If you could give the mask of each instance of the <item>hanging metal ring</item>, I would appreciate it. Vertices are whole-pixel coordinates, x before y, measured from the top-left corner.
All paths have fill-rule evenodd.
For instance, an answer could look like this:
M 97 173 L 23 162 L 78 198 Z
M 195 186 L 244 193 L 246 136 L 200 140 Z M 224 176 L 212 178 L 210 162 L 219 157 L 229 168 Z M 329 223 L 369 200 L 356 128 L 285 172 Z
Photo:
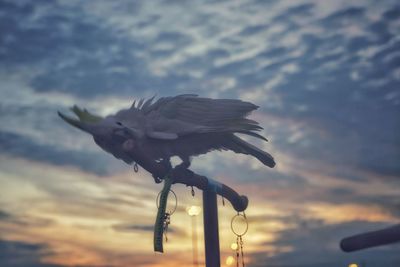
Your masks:
M 247 217 L 243 214 L 238 213 L 238 214 L 233 217 L 231 221 L 231 229 L 234 234 L 240 237 L 246 234 L 248 230 L 248 222 Z M 241 232 L 240 233 L 238 229 L 235 229 L 234 224 L 235 220 L 240 219 L 238 218 L 243 218 L 246 224 L 245 227 L 245 229 Z
M 138 165 L 135 161 L 134 166 L 134 172 L 137 173 L 139 169 L 138 166 Z
M 170 189 L 169 192 L 171 192 L 174 197 L 175 201 L 175 204 L 173 209 L 171 210 L 173 211 L 168 211 L 169 215 L 171 215 L 176 211 L 177 207 L 177 196 L 174 191 Z M 161 193 L 161 191 L 160 191 L 157 196 L 156 200 L 157 210 L 159 207 L 159 200 Z

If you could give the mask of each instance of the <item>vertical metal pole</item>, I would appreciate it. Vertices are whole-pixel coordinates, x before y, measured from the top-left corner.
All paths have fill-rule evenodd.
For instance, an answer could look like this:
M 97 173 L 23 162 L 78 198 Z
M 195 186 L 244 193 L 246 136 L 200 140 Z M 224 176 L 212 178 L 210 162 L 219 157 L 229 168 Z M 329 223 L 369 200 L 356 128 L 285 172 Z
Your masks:
M 198 254 L 197 237 L 197 226 L 196 222 L 197 218 L 196 215 L 193 215 L 192 218 L 192 241 L 193 265 L 194 267 L 198 267 Z
M 216 192 L 210 188 L 207 188 L 207 190 L 203 190 L 203 205 L 204 213 L 203 211 L 204 229 L 205 251 L 206 267 L 220 267 L 220 250 L 219 243 L 218 222 L 218 218 L 217 197 Z

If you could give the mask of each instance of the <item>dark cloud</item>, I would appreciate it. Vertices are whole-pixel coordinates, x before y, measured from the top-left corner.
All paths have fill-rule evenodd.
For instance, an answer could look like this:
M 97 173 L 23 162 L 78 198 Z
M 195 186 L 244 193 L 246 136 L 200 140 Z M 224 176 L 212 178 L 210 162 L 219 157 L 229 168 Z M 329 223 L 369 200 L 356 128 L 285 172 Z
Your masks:
M 330 189 L 329 190 L 331 194 L 332 195 L 336 197 L 335 199 L 338 199 L 344 202 L 346 201 L 342 199 L 345 198 L 353 198 L 355 191 L 351 189 L 344 187 L 335 187 Z
M 153 232 L 154 230 L 154 225 L 144 225 L 126 224 L 118 224 L 113 226 L 113 229 L 117 231 L 126 232 L 134 232 L 138 231 Z
M 390 31 L 388 28 L 388 24 L 385 20 L 381 20 L 373 23 L 368 26 L 368 30 L 374 35 L 375 41 L 378 44 L 384 44 L 391 40 L 394 36 Z
M 236 71 L 254 64 L 256 59 L 235 63 L 239 65 L 225 71 L 231 72 L 235 70 L 239 85 L 243 87 L 247 85 L 260 86 L 281 72 L 283 65 L 291 63 L 297 65 L 298 72 L 285 74 L 285 80 L 274 87 L 273 91 L 284 103 L 278 109 L 276 105 L 261 105 L 265 112 L 305 122 L 310 128 L 327 133 L 329 135 L 309 135 L 295 143 L 288 143 L 287 133 L 273 140 L 282 150 L 311 158 L 317 157 L 333 164 L 345 163 L 383 175 L 400 176 L 399 164 L 400 156 L 399 148 L 400 141 L 395 133 L 400 131 L 400 123 L 396 119 L 400 114 L 398 106 L 399 98 L 395 91 L 400 85 L 399 80 L 393 79 L 391 75 L 399 65 L 397 56 L 391 54 L 399 47 L 398 42 L 393 40 L 390 45 L 383 47 L 369 59 L 370 63 L 360 68 L 365 60 L 355 52 L 378 47 L 381 44 L 392 40 L 393 36 L 389 33 L 387 24 L 383 17 L 381 20 L 366 25 L 365 29 L 373 34 L 372 40 L 369 35 L 350 38 L 341 34 L 320 35 L 304 34 L 300 42 L 307 48 L 301 56 L 294 58 L 284 57 L 292 50 L 285 47 L 277 47 L 259 54 L 275 59 L 274 53 L 280 55 L 281 59 L 265 67 L 259 72 L 242 75 Z M 328 16 L 324 21 L 335 22 L 344 22 L 328 28 L 345 29 L 353 24 L 358 25 L 364 16 L 365 8 L 349 8 Z M 386 81 L 379 87 L 371 85 L 377 80 Z M 330 52 L 341 47 L 346 51 Z M 329 64 L 333 67 L 325 68 Z M 303 146 L 303 140 L 307 145 Z
M 133 232 L 137 233 L 139 231 L 153 233 L 154 231 L 154 226 L 152 223 L 151 225 L 147 224 L 117 224 L 112 226 L 115 231 L 122 232 Z M 172 223 L 168 228 L 168 230 L 167 234 L 170 234 L 174 236 L 178 236 L 182 237 L 186 236 L 186 234 L 182 229 L 175 227 Z
M 52 255 L 53 253 L 49 247 L 45 244 L 24 242 L 12 240 L 8 240 L 0 239 L 0 266 L 5 267 L 64 267 L 68 265 L 63 265 L 47 263 L 43 263 L 43 258 Z M 109 267 L 112 265 L 73 265 L 79 267 Z
M 248 36 L 259 33 L 260 32 L 267 29 L 269 27 L 266 25 L 253 25 L 255 26 L 251 26 L 247 27 L 240 32 L 239 34 L 242 36 Z
M 41 262 L 41 258 L 50 254 L 47 246 L 42 244 L 35 244 L 17 241 L 5 240 L 0 240 L 0 265 L 3 267 L 27 267 L 25 266 L 34 267 L 61 267 L 61 265 L 50 264 L 46 264 Z
M 388 226 L 388 224 L 382 223 L 374 223 L 361 221 L 357 221 L 346 223 L 326 225 L 318 221 L 310 220 L 305 220 L 298 217 L 296 223 L 297 227 L 293 229 L 285 230 L 279 233 L 277 241 L 265 244 L 277 246 L 277 250 L 292 246 L 293 250 L 289 252 L 282 252 L 274 256 L 269 256 L 265 253 L 257 253 L 250 255 L 256 266 L 265 266 L 266 262 L 270 266 L 302 266 L 306 267 L 317 266 L 327 266 L 331 267 L 340 266 L 347 266 L 351 263 L 366 264 L 366 266 L 387 266 L 396 267 L 400 262 L 400 255 L 395 252 L 399 249 L 399 244 L 366 250 L 354 253 L 345 253 L 340 250 L 339 245 L 341 239 L 356 234 L 369 231 L 381 229 Z
M 361 51 L 367 47 L 372 44 L 372 42 L 368 36 L 360 36 L 352 38 L 348 41 L 347 46 L 348 51 L 354 53 L 354 54 L 360 51 Z
M 217 168 L 213 170 L 202 172 L 211 178 L 220 176 L 227 177 L 234 180 L 241 182 L 246 183 L 250 180 L 256 183 L 261 184 L 267 188 L 274 188 L 274 190 L 281 188 L 281 189 L 288 188 L 297 188 L 306 187 L 309 185 L 306 179 L 298 175 L 286 174 L 276 171 L 272 170 L 265 166 L 256 170 L 252 170 L 247 168 L 243 168 L 243 165 L 239 164 L 232 165 L 232 162 L 223 158 L 219 158 L 215 160 Z M 213 152 L 217 156 L 219 152 Z M 243 155 L 240 157 L 248 157 Z
M 380 207 L 383 211 L 388 213 L 397 218 L 400 219 L 400 196 L 396 195 L 388 194 L 382 195 L 384 194 L 376 194 L 378 195 L 357 198 L 357 201 L 364 204 L 376 206 Z
M 30 2 L 6 1 L 2 1 L 0 21 L 0 45 L 1 49 L 0 58 L 2 63 L 1 68 L 5 67 L 9 68 L 19 64 L 34 64 L 57 56 L 63 49 L 59 46 L 68 40 L 62 37 L 60 32 L 63 32 L 62 27 L 69 21 L 66 17 L 55 15 L 51 15 L 36 24 L 25 26 L 21 25 L 24 21 L 26 24 L 28 19 L 33 17 L 39 8 L 43 5 L 49 7 L 53 7 L 50 1 L 38 1 L 36 5 Z M 49 27 L 53 27 L 51 32 L 47 32 L 43 23 L 50 23 Z
M 1 68 L 19 67 L 23 64 L 39 66 L 42 71 L 31 80 L 31 86 L 38 92 L 60 91 L 89 98 L 98 95 L 112 95 L 117 89 L 122 94 L 143 96 L 145 91 L 160 92 L 164 89 L 176 88 L 178 84 L 186 81 L 187 77 L 174 76 L 163 78 L 157 77 L 151 74 L 147 67 L 147 63 L 135 55 L 137 52 L 146 48 L 143 43 L 125 37 L 92 17 L 85 16 L 79 8 L 59 7 L 56 2 L 46 2 L 46 8 L 52 11 L 35 18 L 36 13 L 44 6 L 29 1 L 23 5 L 12 2 L 4 2 L 0 22 L 0 52 Z M 190 42 L 187 37 L 177 33 L 168 32 L 160 34 L 156 42 L 166 42 L 176 44 L 176 49 Z M 27 26 L 29 20 L 33 20 Z
M 0 210 L 0 221 L 5 221 L 10 219 L 11 217 L 12 216 L 8 213 L 4 211 Z
M 293 20 L 299 17 L 307 17 L 312 16 L 313 8 L 314 8 L 314 4 L 310 3 L 305 3 L 307 4 L 302 4 L 292 7 L 290 7 L 274 17 L 272 20 L 273 23 L 283 23 L 289 26 L 290 26 L 291 30 L 295 30 L 300 25 Z
M 230 76 L 235 73 L 240 75 L 242 73 L 249 68 L 251 68 L 254 63 L 253 59 L 244 59 L 242 60 L 241 60 L 226 64 L 220 67 L 214 68 L 210 73 L 212 72 L 212 76 L 216 77 L 224 75 L 228 75 Z
M 162 32 L 158 34 L 154 41 L 154 44 L 161 45 L 165 44 L 167 45 L 174 46 L 173 50 L 178 49 L 179 49 L 186 45 L 190 44 L 192 42 L 192 38 L 191 38 L 187 35 L 178 32 L 174 32 L 170 31 L 171 32 Z
M 54 223 L 54 221 L 50 219 L 46 219 L 38 217 L 34 217 L 25 215 L 19 215 L 10 213 L 3 210 L 0 210 L 0 223 L 2 222 L 20 226 L 23 227 L 47 227 Z
M 230 54 L 229 50 L 220 48 L 221 49 L 213 49 L 208 51 L 207 54 L 199 56 L 194 56 L 187 59 L 182 63 L 178 65 L 180 69 L 196 71 L 206 71 L 206 76 L 210 78 L 220 76 L 221 71 L 223 75 L 224 67 L 219 73 L 217 67 L 215 70 L 213 66 L 216 61 L 220 59 L 224 59 L 228 58 Z M 192 88 L 196 88 L 196 86 L 198 90 L 199 86 L 194 84 Z M 208 69 L 212 69 L 214 71 L 207 72 Z
M 62 17 L 66 25 L 70 29 L 68 35 L 56 28 L 58 24 L 54 23 L 44 22 L 42 30 L 44 35 L 48 35 L 51 32 L 56 32 L 59 36 L 57 41 L 45 40 L 52 45 L 60 46 L 58 56 L 45 64 L 54 64 L 59 67 L 46 69 L 46 71 L 33 79 L 31 84 L 36 91 L 45 92 L 57 90 L 85 97 L 90 97 L 96 95 L 113 94 L 117 88 L 121 93 L 130 91 L 130 95 L 139 94 L 143 91 L 153 88 L 157 88 L 158 82 L 150 77 L 145 63 L 140 59 L 134 56 L 134 51 L 141 48 L 141 44 L 123 39 L 108 29 L 104 28 L 99 23 L 91 22 L 81 21 L 76 18 L 68 18 Z M 63 64 L 63 61 L 67 61 L 71 64 Z M 51 19 L 44 17 L 45 21 Z M 36 50 L 35 46 L 31 49 Z
M 8 132 L 0 132 L 0 148 L 3 154 L 7 154 L 12 156 L 25 158 L 30 160 L 39 161 L 61 166 L 74 166 L 86 171 L 101 175 L 105 175 L 109 174 L 109 170 L 107 167 L 109 161 L 104 153 L 93 153 L 81 151 L 70 151 L 52 146 L 38 144 L 24 136 Z
M 350 7 L 334 12 L 335 13 L 329 15 L 325 18 L 320 21 L 327 27 L 332 28 L 337 27 L 341 27 L 361 19 L 364 17 L 365 13 L 365 8 L 363 7 Z
M 290 52 L 288 48 L 282 46 L 278 46 L 270 49 L 268 49 L 262 52 L 257 55 L 258 59 L 260 57 L 267 59 L 270 59 L 279 58 L 286 55 L 289 51 Z
M 395 20 L 399 18 L 400 18 L 400 6 L 396 6 L 392 8 L 391 8 L 386 11 L 385 11 L 383 15 L 386 20 Z
M 314 8 L 314 4 L 312 3 L 305 3 L 307 4 L 303 4 L 292 7 L 289 7 L 285 12 L 284 10 L 283 15 L 290 17 L 291 16 L 308 16 L 312 15 L 312 9 Z

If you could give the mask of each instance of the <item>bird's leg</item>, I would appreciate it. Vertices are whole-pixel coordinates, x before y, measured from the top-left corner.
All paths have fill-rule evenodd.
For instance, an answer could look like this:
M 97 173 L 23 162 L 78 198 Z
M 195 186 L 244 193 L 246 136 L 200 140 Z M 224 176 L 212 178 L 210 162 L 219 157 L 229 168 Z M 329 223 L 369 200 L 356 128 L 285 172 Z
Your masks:
M 169 171 L 172 169 L 172 165 L 169 158 L 162 158 L 161 162 L 160 163 L 164 165 Z
M 190 157 L 186 156 L 182 156 L 184 157 L 180 157 L 182 161 L 180 164 L 175 167 L 176 168 L 180 168 L 187 169 L 189 168 L 191 164 Z

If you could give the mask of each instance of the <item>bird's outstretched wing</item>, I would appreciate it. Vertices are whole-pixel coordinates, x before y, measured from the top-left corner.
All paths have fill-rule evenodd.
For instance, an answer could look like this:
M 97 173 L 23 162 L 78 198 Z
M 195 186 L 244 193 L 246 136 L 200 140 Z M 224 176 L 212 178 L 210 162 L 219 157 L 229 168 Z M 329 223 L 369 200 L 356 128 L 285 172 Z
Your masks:
M 150 137 L 158 139 L 171 140 L 189 134 L 212 133 L 241 133 L 251 135 L 265 140 L 267 139 L 255 132 L 262 129 L 257 122 L 246 118 L 249 113 L 259 107 L 251 103 L 239 100 L 225 99 L 214 99 L 198 97 L 197 95 L 179 95 L 174 97 L 163 97 L 152 103 L 153 98 L 146 101 L 141 100 L 137 105 L 133 104 L 132 108 L 139 109 L 146 119 L 146 134 Z

